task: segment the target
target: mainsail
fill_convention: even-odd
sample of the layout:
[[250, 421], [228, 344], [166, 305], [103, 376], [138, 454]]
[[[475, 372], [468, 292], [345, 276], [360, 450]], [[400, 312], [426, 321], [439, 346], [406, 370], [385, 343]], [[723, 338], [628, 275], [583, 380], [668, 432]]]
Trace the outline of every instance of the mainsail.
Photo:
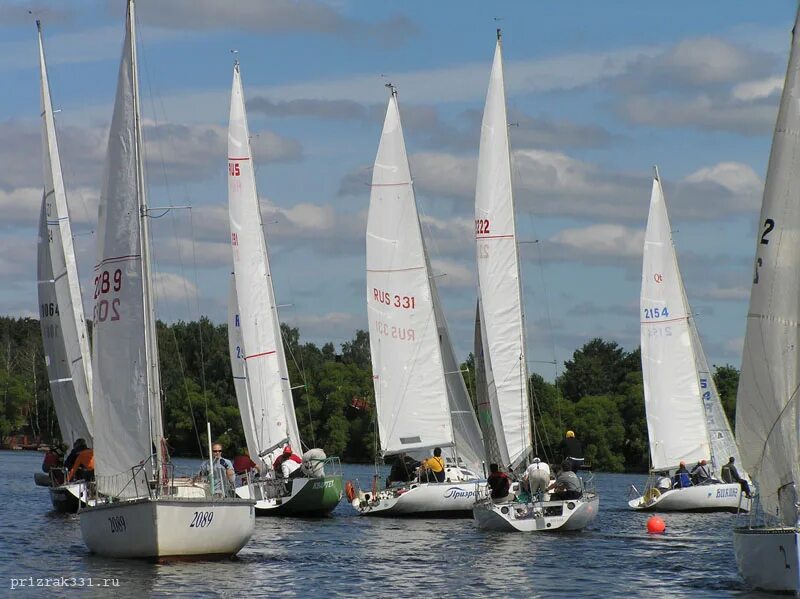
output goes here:
[[257, 454], [287, 438], [292, 445], [300, 450], [301, 444], [290, 386], [286, 361], [259, 205], [239, 65], [234, 66], [228, 140], [228, 177], [229, 213], [236, 291], [247, 382], [251, 421], [250, 426], [253, 443], [258, 445], [258, 450], [249, 449], [254, 459]]
[[509, 144], [502, 62], [502, 47], [499, 32], [483, 116], [478, 164], [475, 206], [475, 227], [481, 319], [483, 325], [485, 353], [489, 386], [485, 390], [494, 409], [481, 413], [482, 424], [491, 419], [502, 464], [515, 467], [526, 461], [532, 448], [524, 318], [512, 188]]
[[784, 525], [795, 527], [798, 521], [796, 485], [800, 479], [800, 441], [798, 437], [798, 403], [800, 352], [800, 206], [798, 202], [798, 174], [800, 170], [800, 139], [797, 134], [800, 124], [800, 61], [799, 12], [796, 18], [786, 78], [783, 88], [767, 171], [756, 242], [756, 252], [743, 355], [737, 398], [736, 431], [744, 465], [758, 485], [758, 494], [765, 513], [780, 516]]
[[157, 461], [163, 438], [160, 402], [160, 386], [148, 243], [148, 216], [143, 173], [133, 6], [129, 2], [126, 33], [119, 73], [117, 91], [110, 131], [103, 184], [100, 199], [97, 234], [97, 257], [94, 280], [93, 345], [93, 384], [95, 435], [95, 468], [99, 491], [107, 495], [129, 497], [147, 493], [147, 486], [141, 480], [134, 485], [129, 482], [132, 467], [145, 462], [148, 477], [152, 472], [151, 455]]
[[37, 270], [39, 309], [44, 351], [52, 397], [63, 441], [71, 446], [77, 438], [84, 438], [90, 446], [93, 442], [91, 384], [92, 378], [90, 353], [66, 195], [62, 174], [46, 67], [40, 21], [37, 21], [40, 65], [44, 194], [40, 217]]
[[689, 463], [711, 458], [705, 413], [701, 399], [696, 354], [689, 323], [690, 316], [672, 239], [669, 221], [660, 182], [657, 176], [653, 183], [644, 247], [640, 308], [641, 330], [641, 354], [645, 400], [652, 468], [657, 471], [678, 467], [680, 460]]
[[389, 101], [373, 172], [366, 236], [367, 298], [371, 352], [381, 451], [385, 455], [431, 448], [435, 446], [453, 447], [470, 468], [479, 470], [482, 447], [477, 422], [471, 410], [463, 380], [454, 359], [443, 316], [436, 305], [438, 301], [422, 234], [405, 146], [396, 95], [394, 89]]

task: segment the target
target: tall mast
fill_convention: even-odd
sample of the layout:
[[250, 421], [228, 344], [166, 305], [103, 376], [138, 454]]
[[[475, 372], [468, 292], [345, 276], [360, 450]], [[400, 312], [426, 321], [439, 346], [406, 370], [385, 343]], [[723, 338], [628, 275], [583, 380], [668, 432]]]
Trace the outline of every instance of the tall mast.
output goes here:
[[135, 126], [135, 150], [137, 169], [137, 192], [139, 204], [140, 238], [142, 261], [143, 301], [145, 320], [145, 357], [147, 365], [147, 384], [150, 433], [154, 454], [154, 470], [157, 477], [159, 470], [161, 441], [163, 437], [163, 426], [160, 399], [161, 394], [155, 308], [152, 287], [152, 270], [150, 250], [149, 218], [144, 175], [144, 169], [142, 152], [143, 146], [141, 130], [141, 120], [138, 73], [138, 60], [136, 46], [134, 0], [129, 0], [128, 4], [130, 24], [131, 63], [133, 86], [133, 99]]

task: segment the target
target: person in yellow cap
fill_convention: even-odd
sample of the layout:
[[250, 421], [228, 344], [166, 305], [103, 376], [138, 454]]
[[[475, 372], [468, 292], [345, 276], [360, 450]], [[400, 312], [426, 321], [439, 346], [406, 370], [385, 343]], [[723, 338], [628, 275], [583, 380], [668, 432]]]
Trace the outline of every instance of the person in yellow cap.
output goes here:
[[575, 433], [571, 430], [566, 430], [565, 438], [562, 444], [562, 455], [564, 461], [569, 461], [573, 472], [577, 472], [580, 467], [584, 464], [584, 459], [582, 445], [580, 441], [576, 438]]

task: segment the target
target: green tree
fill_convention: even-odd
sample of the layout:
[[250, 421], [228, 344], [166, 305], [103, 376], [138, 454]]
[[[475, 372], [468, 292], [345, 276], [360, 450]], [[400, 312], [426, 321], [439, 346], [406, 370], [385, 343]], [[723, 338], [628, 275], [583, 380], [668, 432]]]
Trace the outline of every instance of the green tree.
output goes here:
[[729, 422], [733, 428], [735, 422], [736, 402], [740, 371], [727, 363], [725, 366], [714, 366], [713, 378], [725, 412]]
[[608, 342], [601, 339], [595, 338], [573, 353], [573, 359], [565, 363], [565, 370], [558, 380], [558, 385], [564, 397], [573, 402], [579, 401], [582, 397], [590, 395], [597, 396], [616, 392], [618, 385], [623, 381], [630, 370], [637, 368], [638, 361], [636, 352], [628, 354], [614, 342]]

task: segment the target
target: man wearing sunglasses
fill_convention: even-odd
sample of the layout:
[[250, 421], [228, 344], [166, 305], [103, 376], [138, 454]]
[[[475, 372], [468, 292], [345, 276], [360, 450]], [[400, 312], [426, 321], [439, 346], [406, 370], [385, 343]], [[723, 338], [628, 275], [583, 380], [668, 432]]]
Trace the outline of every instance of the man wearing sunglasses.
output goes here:
[[[214, 495], [221, 496], [233, 496], [234, 488], [234, 470], [231, 461], [222, 456], [222, 447], [220, 443], [214, 443], [212, 446], [212, 453], [214, 480]], [[210, 471], [208, 459], [201, 464], [200, 476], [208, 477]]]

